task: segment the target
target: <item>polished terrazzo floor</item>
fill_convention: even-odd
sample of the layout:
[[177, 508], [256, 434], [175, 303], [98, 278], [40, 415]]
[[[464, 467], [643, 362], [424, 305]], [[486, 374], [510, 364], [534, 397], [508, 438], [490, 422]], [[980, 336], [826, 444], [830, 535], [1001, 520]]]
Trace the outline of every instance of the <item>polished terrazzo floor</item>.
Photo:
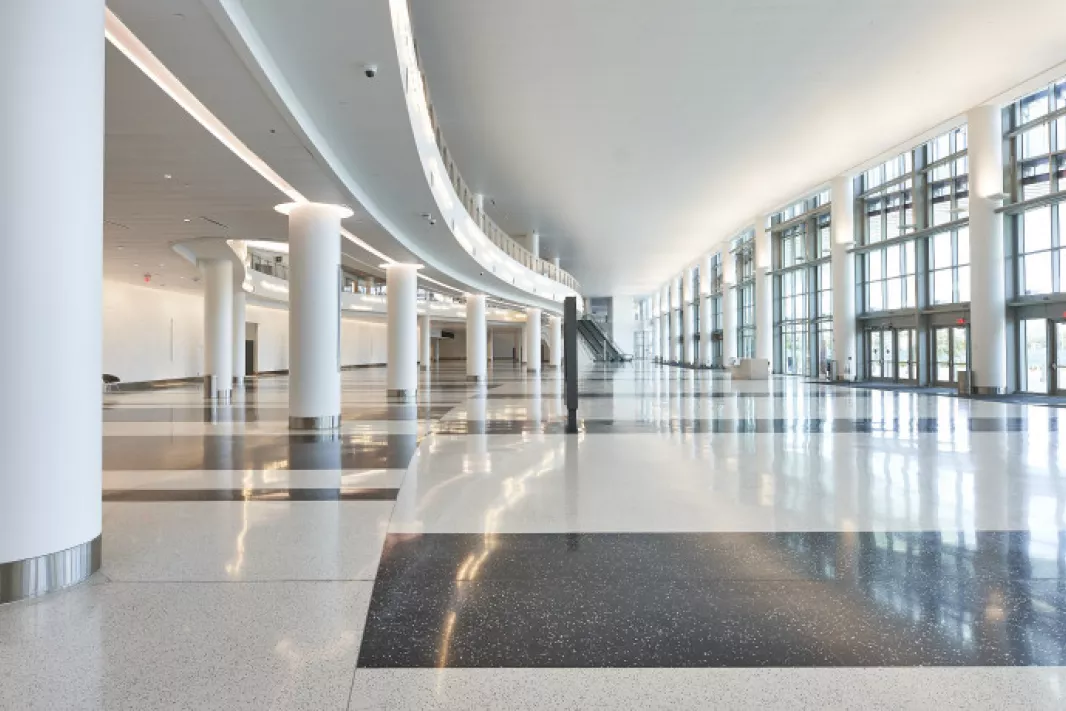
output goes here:
[[227, 405], [207, 408], [195, 387], [106, 395], [104, 412], [104, 567], [90, 583], [52, 596], [0, 608], [0, 708], [459, 708], [1062, 708], [1066, 701], [1066, 460], [1060, 452], [1058, 409], [898, 392], [813, 385], [795, 378], [733, 383], [725, 375], [638, 364], [583, 372], [579, 435], [565, 435], [561, 376], [551, 370], [534, 379], [502, 360], [493, 366], [488, 386], [467, 385], [460, 364], [444, 364], [424, 379], [419, 405], [387, 404], [382, 370], [344, 372], [343, 426], [334, 436], [294, 435], [286, 430], [286, 378], [264, 378]]

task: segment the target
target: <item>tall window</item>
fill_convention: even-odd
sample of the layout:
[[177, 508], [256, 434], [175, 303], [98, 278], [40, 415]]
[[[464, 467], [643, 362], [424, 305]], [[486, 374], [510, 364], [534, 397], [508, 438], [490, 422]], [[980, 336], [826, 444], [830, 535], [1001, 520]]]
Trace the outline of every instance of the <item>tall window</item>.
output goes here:
[[965, 227], [957, 230], [936, 234], [930, 237], [930, 303], [935, 304], [962, 303], [970, 301], [969, 234], [969, 228]]
[[831, 236], [829, 206], [830, 193], [826, 191], [797, 203], [770, 217], [775, 270], [776, 319], [774, 344], [777, 367], [785, 374], [811, 375], [817, 363], [830, 357], [827, 349], [832, 345], [818, 340], [819, 323], [830, 323], [828, 331], [831, 335]]
[[1028, 200], [1063, 190], [1066, 177], [1066, 84], [1065, 79], [1021, 99], [1012, 108], [1010, 117], [1011, 125], [1011, 160], [1015, 168], [1015, 196], [1017, 200]]
[[865, 286], [866, 310], [872, 312], [894, 310], [915, 306], [915, 273], [916, 257], [915, 242], [899, 243], [868, 252], [864, 256], [866, 281]]
[[[1021, 99], [1012, 106], [1008, 114], [1012, 169], [1012, 191], [1015, 201], [1022, 202], [1066, 191], [1066, 78]], [[1012, 216], [1017, 258], [1017, 295], [1021, 297], [1066, 292], [1066, 253], [1063, 235], [1066, 218], [1066, 202], [1060, 199], [1049, 203], [1034, 205]]]
[[754, 251], [754, 231], [749, 231], [734, 239], [731, 246], [731, 257], [735, 259], [737, 279], [736, 293], [737, 297], [737, 337], [738, 357], [743, 358], [753, 358], [755, 353], [755, 274]]

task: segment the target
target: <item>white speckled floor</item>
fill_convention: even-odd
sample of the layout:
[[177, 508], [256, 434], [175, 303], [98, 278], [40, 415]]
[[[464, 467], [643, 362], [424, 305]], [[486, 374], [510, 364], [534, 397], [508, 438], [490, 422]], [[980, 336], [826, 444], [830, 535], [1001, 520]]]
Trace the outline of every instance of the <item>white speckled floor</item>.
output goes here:
[[284, 428], [286, 378], [265, 379], [221, 412], [205, 410], [194, 388], [106, 396], [105, 435], [105, 491], [126, 497], [105, 502], [104, 567], [90, 585], [0, 608], [0, 709], [302, 708], [313, 709], [769, 708], [792, 709], [1063, 708], [1066, 704], [1066, 628], [1060, 622], [1066, 541], [1066, 460], [1059, 445], [1058, 409], [812, 385], [795, 378], [733, 383], [719, 375], [639, 365], [584, 373], [580, 436], [561, 435], [561, 376], [547, 371], [536, 381], [509, 363], [497, 363], [488, 388], [466, 387], [461, 365], [443, 365], [423, 386], [431, 407], [391, 407], [384, 402], [384, 371], [344, 373], [345, 425], [335, 440], [294, 439]]

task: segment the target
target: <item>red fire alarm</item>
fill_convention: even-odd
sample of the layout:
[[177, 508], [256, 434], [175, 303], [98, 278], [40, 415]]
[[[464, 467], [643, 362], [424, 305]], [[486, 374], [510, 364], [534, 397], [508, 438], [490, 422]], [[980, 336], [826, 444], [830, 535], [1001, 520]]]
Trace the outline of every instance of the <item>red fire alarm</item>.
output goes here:
[[145, 283], [149, 283], [151, 279], [151, 274], [149, 273], [145, 273], [144, 276], [144, 281]]

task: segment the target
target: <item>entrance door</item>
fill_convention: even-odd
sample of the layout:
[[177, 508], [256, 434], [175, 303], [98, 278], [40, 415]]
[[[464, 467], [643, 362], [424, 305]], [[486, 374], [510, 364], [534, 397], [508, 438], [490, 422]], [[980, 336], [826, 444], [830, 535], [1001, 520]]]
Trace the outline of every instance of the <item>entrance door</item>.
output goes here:
[[960, 372], [968, 371], [969, 351], [969, 326], [937, 327], [933, 333], [936, 364], [933, 380], [935, 384], [945, 386], [956, 386]]
[[1022, 367], [1022, 387], [1026, 392], [1044, 394], [1049, 393], [1049, 365], [1051, 361], [1049, 351], [1048, 320], [1041, 318], [1027, 319], [1021, 321]]
[[904, 382], [912, 382], [917, 380], [917, 338], [915, 329], [897, 329], [889, 327], [879, 327], [867, 331], [867, 372], [870, 379]]
[[1066, 323], [1058, 322], [1053, 323], [1055, 337], [1054, 341], [1055, 351], [1055, 358], [1054, 381], [1056, 392], [1060, 394], [1066, 394]]

